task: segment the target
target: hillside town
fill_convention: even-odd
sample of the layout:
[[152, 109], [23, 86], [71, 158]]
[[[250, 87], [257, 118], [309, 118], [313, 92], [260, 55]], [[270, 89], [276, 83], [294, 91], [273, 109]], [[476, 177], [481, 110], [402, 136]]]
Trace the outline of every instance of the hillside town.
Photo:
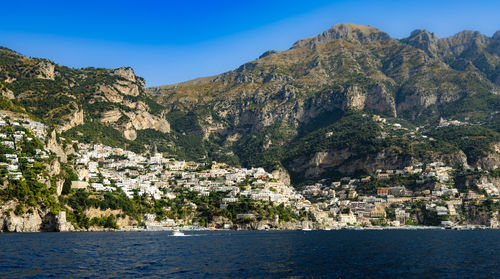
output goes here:
[[[2, 154], [0, 154], [0, 167], [2, 170], [2, 174], [10, 179], [17, 180], [23, 179], [23, 173], [21, 172], [20, 165], [23, 162], [27, 162], [31, 167], [36, 160], [47, 159], [50, 152], [43, 149], [39, 141], [45, 141], [47, 133], [47, 129], [45, 125], [39, 122], [33, 121], [29, 119], [12, 117], [11, 119], [7, 114], [0, 114], [0, 137]], [[24, 146], [27, 150], [23, 150]]]
[[[72, 191], [108, 192], [123, 191], [130, 200], [139, 195], [154, 200], [173, 200], [179, 194], [179, 190], [195, 193], [200, 197], [207, 197], [214, 193], [219, 193], [218, 208], [224, 209], [245, 199], [257, 202], [265, 202], [290, 208], [295, 212], [308, 211], [312, 217], [301, 221], [298, 228], [321, 229], [396, 227], [409, 227], [419, 225], [429, 225], [449, 228], [498, 227], [498, 211], [492, 210], [487, 224], [474, 223], [466, 217], [467, 212], [484, 204], [499, 204], [499, 188], [492, 183], [478, 183], [466, 191], [455, 188], [455, 169], [441, 162], [419, 163], [399, 169], [378, 169], [374, 174], [357, 177], [342, 177], [336, 181], [323, 180], [311, 185], [305, 185], [297, 189], [279, 180], [278, 175], [274, 175], [261, 168], [245, 168], [229, 166], [223, 163], [214, 162], [196, 163], [166, 157], [154, 150], [147, 154], [139, 154], [119, 148], [96, 144], [87, 144], [73, 141], [74, 151], [67, 157], [78, 178], [70, 182]], [[54, 153], [41, 147], [41, 143], [46, 141], [48, 133], [46, 125], [26, 118], [18, 118], [1, 115], [0, 119], [2, 156], [0, 165], [4, 188], [9, 180], [24, 180], [26, 165], [32, 168], [39, 163], [55, 157]], [[144, 216], [145, 228], [171, 228], [193, 224], [192, 220], [161, 218], [152, 214]], [[236, 220], [258, 221], [255, 212], [249, 211], [236, 215]], [[220, 228], [233, 229], [234, 225], [229, 219], [221, 224], [215, 224]], [[264, 225], [257, 228], [280, 229], [279, 225]], [[386, 122], [378, 117], [374, 117], [375, 121]], [[274, 224], [279, 224], [281, 220], [273, 220]]]

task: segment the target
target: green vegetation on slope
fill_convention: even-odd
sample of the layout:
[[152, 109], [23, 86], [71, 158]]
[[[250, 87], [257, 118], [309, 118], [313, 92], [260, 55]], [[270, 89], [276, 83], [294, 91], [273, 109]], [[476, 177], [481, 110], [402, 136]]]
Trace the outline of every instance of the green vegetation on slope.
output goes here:
[[465, 125], [461, 126], [452, 126], [439, 128], [432, 130], [429, 134], [437, 140], [450, 143], [460, 149], [467, 155], [468, 164], [475, 164], [480, 158], [485, 156], [492, 151], [492, 145], [495, 143], [500, 142], [500, 133], [479, 125]]

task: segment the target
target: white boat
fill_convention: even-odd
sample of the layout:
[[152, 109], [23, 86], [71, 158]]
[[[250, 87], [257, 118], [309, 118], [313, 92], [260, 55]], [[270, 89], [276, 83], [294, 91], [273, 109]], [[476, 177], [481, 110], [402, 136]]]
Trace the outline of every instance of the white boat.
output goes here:
[[178, 230], [174, 230], [173, 232], [173, 236], [185, 236], [185, 235], [182, 231]]
[[308, 228], [303, 228], [302, 231], [312, 231], [312, 229]]

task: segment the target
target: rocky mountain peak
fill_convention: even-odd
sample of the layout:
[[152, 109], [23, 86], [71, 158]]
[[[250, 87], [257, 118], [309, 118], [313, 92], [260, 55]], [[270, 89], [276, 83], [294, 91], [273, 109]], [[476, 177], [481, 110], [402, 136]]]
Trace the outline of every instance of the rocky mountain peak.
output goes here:
[[348, 23], [341, 23], [336, 25], [322, 33], [314, 37], [303, 39], [296, 42], [291, 48], [298, 48], [306, 46], [309, 47], [314, 47], [318, 43], [326, 43], [339, 40], [344, 40], [352, 42], [367, 43], [374, 41], [390, 40], [391, 38], [388, 34], [374, 27], [361, 25], [357, 25]]
[[43, 79], [54, 80], [55, 78], [55, 64], [52, 62], [48, 60], [43, 60], [38, 63], [38, 69], [39, 73], [37, 76], [38, 78]]
[[489, 47], [490, 51], [498, 56], [500, 56], [500, 31], [498, 31], [492, 36], [490, 45]]
[[132, 82], [135, 82], [136, 80], [136, 76], [132, 68], [130, 67], [123, 67], [113, 70], [113, 74], [121, 77]]
[[448, 38], [451, 40], [457, 42], [466, 42], [472, 40], [478, 40], [484, 42], [488, 41], [489, 38], [485, 35], [481, 34], [479, 31], [465, 30], [464, 30]]
[[465, 30], [454, 35], [450, 37], [439, 40], [439, 45], [441, 49], [446, 52], [450, 52], [456, 55], [460, 55], [465, 51], [474, 53], [479, 51], [487, 46], [491, 40], [488, 36], [484, 35], [477, 31]]
[[408, 38], [402, 40], [402, 42], [412, 46], [423, 50], [431, 56], [435, 56], [437, 52], [438, 48], [438, 38], [436, 34], [425, 29], [418, 29], [414, 30]]
[[276, 50], [267, 50], [269, 51], [265, 51], [261, 56], [260, 54], [259, 59], [261, 59], [268, 56], [278, 53], [280, 52]]
[[498, 31], [497, 31], [493, 34], [492, 39], [493, 40], [500, 40], [500, 30]]

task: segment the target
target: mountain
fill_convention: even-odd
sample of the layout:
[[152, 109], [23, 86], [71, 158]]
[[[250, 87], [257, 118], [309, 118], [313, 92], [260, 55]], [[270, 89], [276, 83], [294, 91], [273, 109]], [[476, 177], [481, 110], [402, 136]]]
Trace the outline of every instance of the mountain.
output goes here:
[[[449, 160], [453, 163], [490, 168], [498, 167], [498, 154], [493, 151], [498, 143], [498, 117], [496, 113], [500, 105], [498, 34], [490, 38], [477, 32], [465, 31], [448, 38], [438, 39], [436, 35], [425, 30], [416, 30], [407, 38], [401, 40], [393, 39], [386, 33], [374, 27], [341, 23], [316, 36], [298, 41], [287, 51], [268, 51], [258, 59], [247, 63], [234, 70], [219, 75], [172, 85], [148, 88], [147, 94], [167, 108], [169, 114], [185, 114], [193, 124], [186, 133], [204, 138], [205, 142], [216, 143], [219, 153], [232, 154], [235, 161], [247, 166], [265, 166], [269, 168], [286, 168], [297, 179], [320, 178], [324, 175], [345, 175], [361, 172], [371, 173], [381, 166], [400, 167], [412, 161]], [[362, 114], [380, 115], [414, 130], [418, 125], [427, 137], [446, 134], [434, 129], [442, 119], [467, 121], [468, 125], [448, 127], [458, 139], [413, 140], [410, 134], [397, 136]], [[485, 140], [480, 142], [473, 141], [484, 136]]]
[[395, 39], [375, 27], [341, 23], [316, 36], [300, 40], [284, 51], [271, 50], [229, 72], [172, 85], [145, 88], [143, 79], [136, 76], [131, 68], [107, 69], [72, 69], [44, 59], [29, 58], [4, 48], [0, 48], [0, 84], [2, 109], [25, 112], [53, 127], [57, 135], [83, 142], [98, 142], [142, 152], [158, 151], [182, 159], [201, 161], [214, 160], [247, 167], [262, 166], [270, 171], [276, 169], [296, 184], [358, 174], [372, 174], [378, 169], [401, 168], [410, 164], [440, 160], [448, 164], [474, 168], [495, 169], [500, 166], [500, 142], [498, 109], [500, 105], [500, 31], [491, 37], [472, 31], [464, 31], [448, 38], [440, 38], [426, 30], [414, 30], [407, 39]]
[[[95, 68], [73, 69], [59, 65], [45, 59], [28, 58], [6, 48], [0, 48], [0, 90], [2, 97], [2, 104], [4, 109], [16, 109], [28, 112], [35, 118], [42, 119], [46, 123], [52, 125], [60, 133], [67, 132], [84, 141], [97, 140], [138, 148], [134, 141], [137, 137], [137, 131], [151, 129], [165, 133], [170, 130], [168, 121], [158, 115], [154, 115], [158, 107], [155, 103], [144, 94], [144, 80], [136, 76], [131, 68], [127, 67], [115, 69], [99, 69]], [[87, 135], [79, 137], [84, 131]], [[108, 132], [111, 127], [115, 132]]]
[[[292, 229], [330, 226], [408, 224], [438, 225], [451, 223], [499, 227], [498, 187], [500, 179], [500, 67], [500, 32], [491, 37], [467, 30], [443, 40], [427, 30], [414, 30], [407, 39], [394, 39], [377, 28], [342, 23], [314, 37], [299, 40], [286, 51], [271, 50], [232, 71], [173, 85], [145, 88], [145, 82], [128, 67], [113, 69], [90, 68], [72, 69], [46, 59], [30, 58], [5, 48], [0, 49], [0, 231], [64, 231], [172, 224], [249, 229]], [[404, 199], [426, 197], [410, 205]]]

